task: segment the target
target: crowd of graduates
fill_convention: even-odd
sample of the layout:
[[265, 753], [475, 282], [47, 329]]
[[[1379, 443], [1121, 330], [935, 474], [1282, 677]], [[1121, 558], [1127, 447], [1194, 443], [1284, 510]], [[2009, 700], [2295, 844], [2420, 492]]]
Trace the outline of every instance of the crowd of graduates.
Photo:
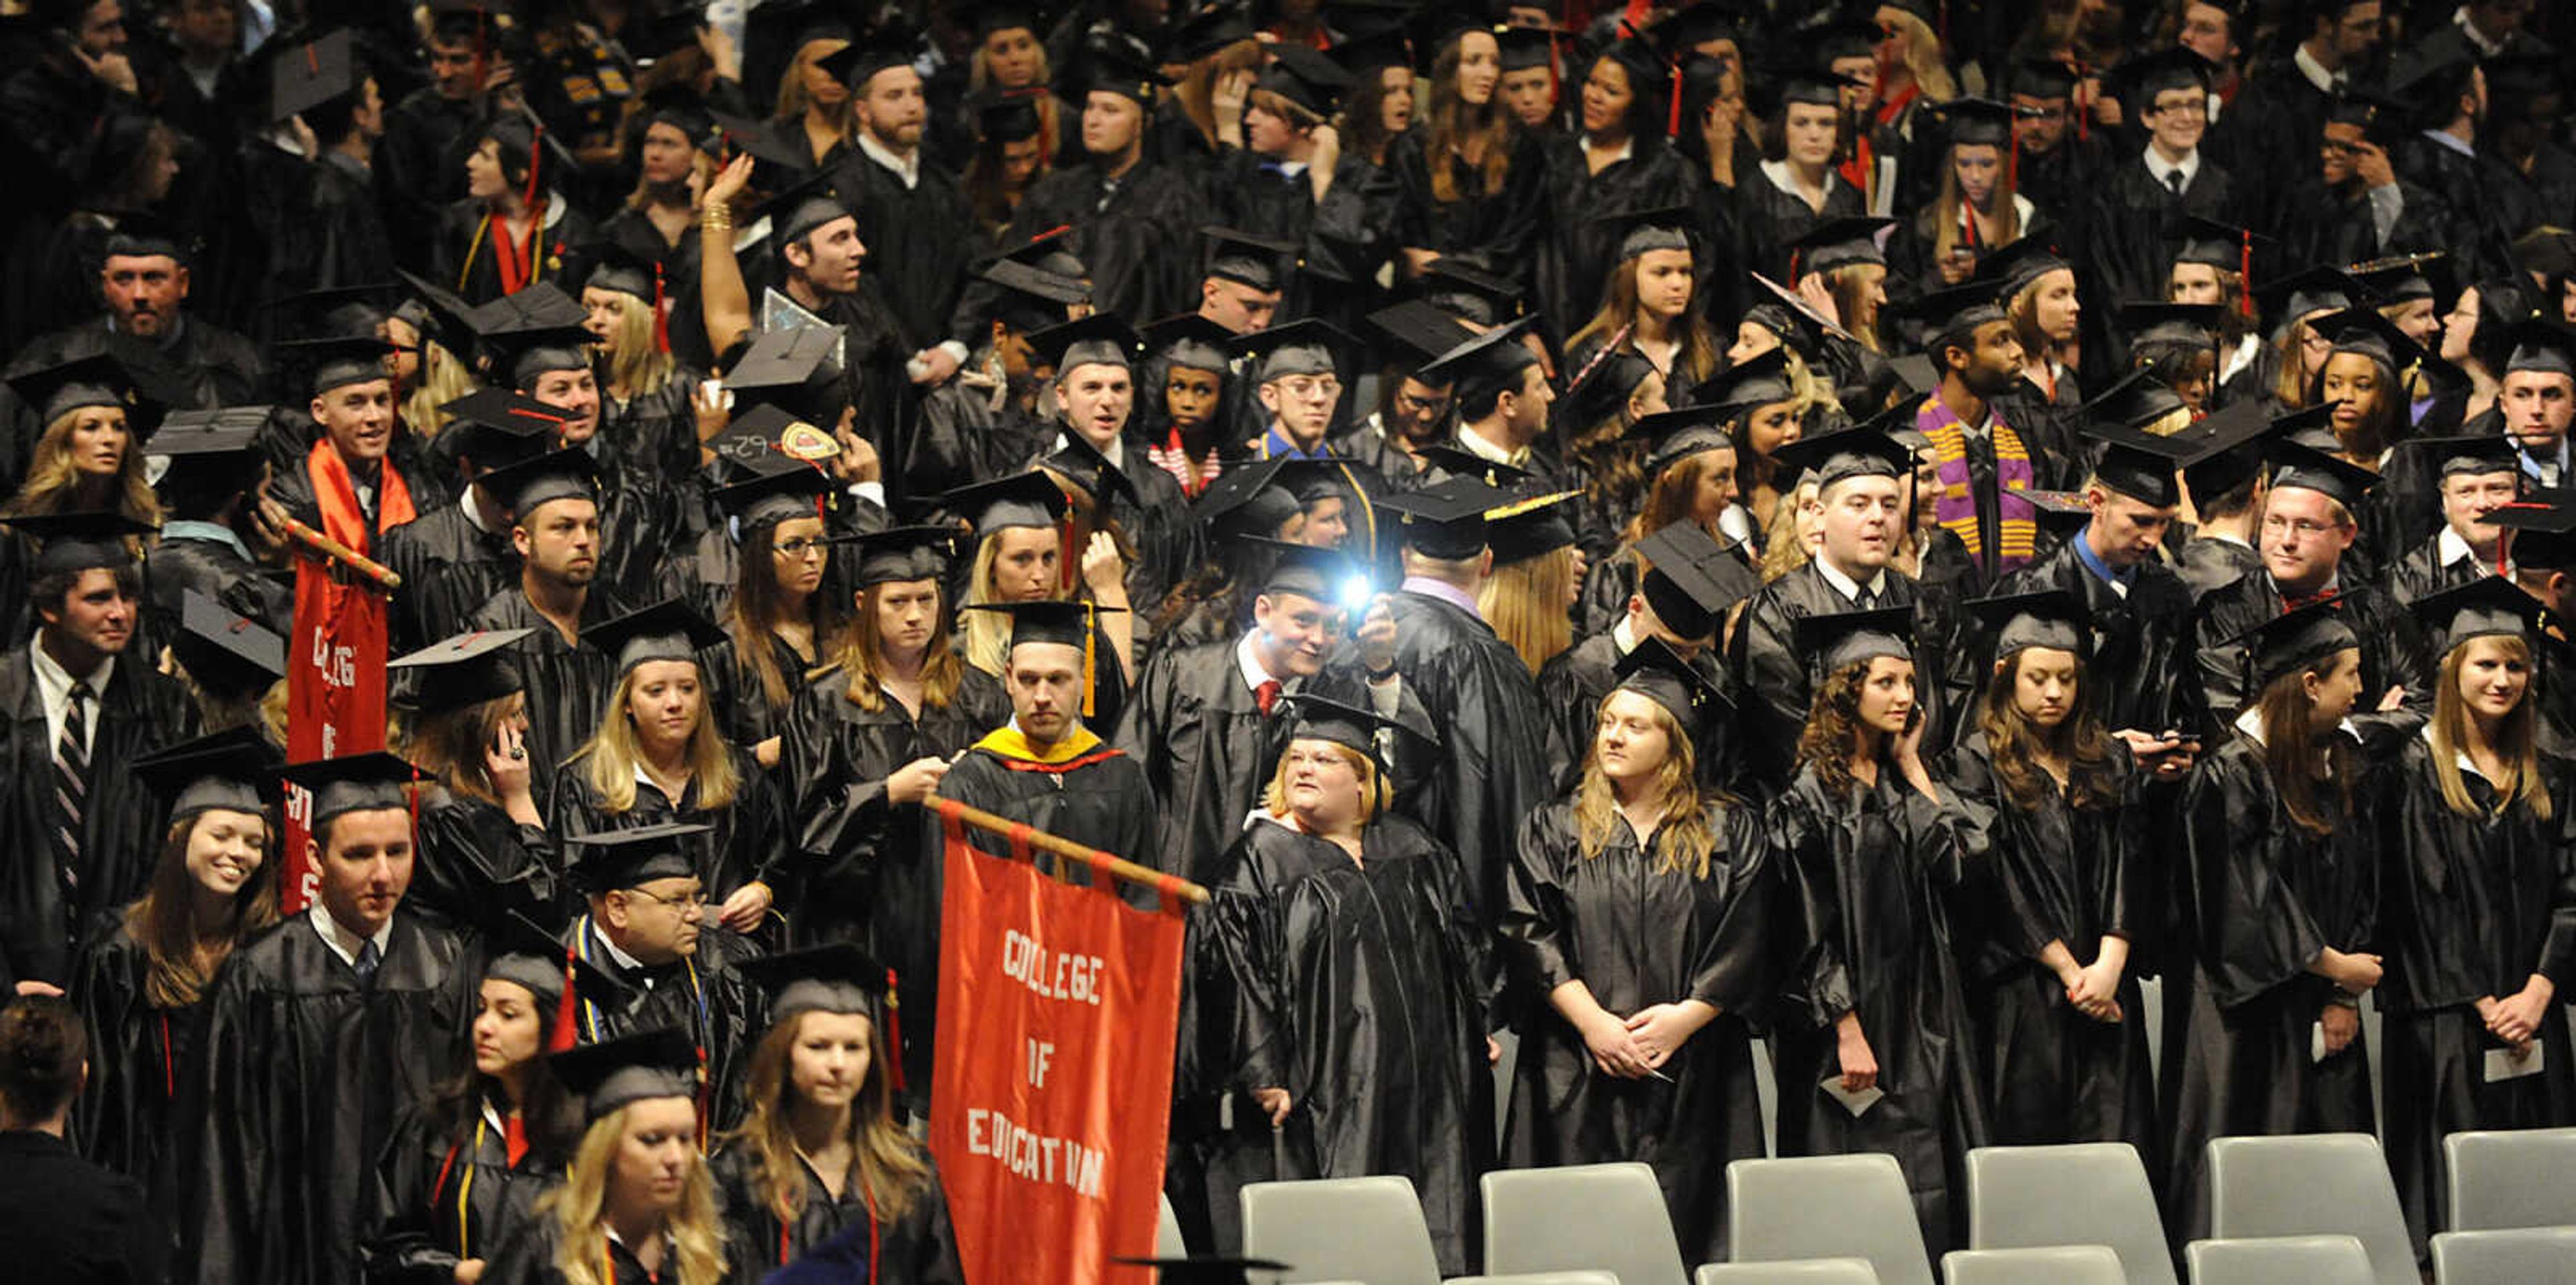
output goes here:
[[[2576, 963], [2576, 474], [2576, 134], [2565, 106], [2567, 13], [2521, 0], [1696, 0], [835, 3], [824, 0], [7, 0], [0, 8], [8, 272], [0, 292], [0, 762], [0, 1259], [51, 1281], [453, 1282], [958, 1281], [949, 1205], [923, 1137], [938, 1039], [943, 835], [925, 801], [947, 798], [1207, 886], [1188, 920], [1165, 1195], [1193, 1252], [1235, 1252], [1246, 1183], [1387, 1173], [1413, 1181], [1445, 1273], [1474, 1267], [1477, 1175], [1500, 1166], [1648, 1162], [1690, 1263], [1725, 1259], [1725, 1164], [1764, 1153], [1894, 1155], [1933, 1251], [1961, 1242], [1963, 1160], [1979, 1145], [2126, 1141], [2149, 1165], [2176, 1245], [2206, 1231], [2205, 1143], [2228, 1134], [2377, 1132], [2417, 1243], [2445, 1226], [2440, 1138], [2457, 1129], [2576, 1125], [2565, 984]], [[358, 679], [296, 625], [298, 568], [384, 603], [387, 728], [290, 728], [288, 682]], [[1028, 1245], [1029, 1280], [1069, 1275], [1068, 1246]]]

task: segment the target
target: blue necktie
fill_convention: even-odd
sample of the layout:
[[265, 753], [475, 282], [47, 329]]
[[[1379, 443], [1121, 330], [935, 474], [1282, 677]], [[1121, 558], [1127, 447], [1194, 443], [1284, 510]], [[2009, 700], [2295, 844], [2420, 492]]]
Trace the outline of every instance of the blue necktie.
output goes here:
[[381, 954], [375, 942], [371, 939], [364, 942], [354, 961], [354, 967], [362, 983], [370, 985], [381, 964]]

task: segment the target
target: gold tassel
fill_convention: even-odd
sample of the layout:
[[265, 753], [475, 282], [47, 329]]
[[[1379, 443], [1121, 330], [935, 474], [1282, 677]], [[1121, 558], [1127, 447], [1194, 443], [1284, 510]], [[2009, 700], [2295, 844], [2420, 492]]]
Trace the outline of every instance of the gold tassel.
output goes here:
[[1083, 683], [1081, 714], [1087, 720], [1095, 716], [1095, 632], [1093, 626], [1095, 606], [1087, 600], [1084, 602]]

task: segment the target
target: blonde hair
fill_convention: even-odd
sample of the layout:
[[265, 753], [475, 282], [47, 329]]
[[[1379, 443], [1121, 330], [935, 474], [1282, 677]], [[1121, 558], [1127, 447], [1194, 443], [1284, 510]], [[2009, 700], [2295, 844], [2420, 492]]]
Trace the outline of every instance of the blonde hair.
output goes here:
[[[744, 1088], [746, 1114], [740, 1126], [725, 1136], [726, 1144], [744, 1147], [751, 1162], [748, 1184], [766, 1210], [785, 1224], [793, 1224], [802, 1210], [805, 1191], [804, 1169], [790, 1125], [792, 1051], [808, 1010], [770, 1027], [751, 1053]], [[881, 1042], [877, 1025], [868, 1021], [870, 1057], [867, 1074], [853, 1104], [850, 1142], [859, 1180], [873, 1215], [883, 1225], [900, 1221], [932, 1183], [931, 1171], [918, 1145], [895, 1120], [887, 1060], [895, 1054]]]
[[419, 341], [420, 360], [418, 384], [405, 396], [402, 407], [402, 421], [409, 430], [424, 439], [433, 438], [444, 429], [450, 418], [438, 408], [472, 393], [477, 386], [469, 370], [446, 348], [423, 333]]
[[[960, 613], [958, 617], [963, 635], [963, 652], [966, 662], [988, 674], [999, 676], [1005, 666], [1011, 630], [1007, 613], [978, 611]], [[980, 605], [999, 601], [991, 589], [998, 545], [996, 538], [987, 537], [978, 541], [967, 584], [964, 605]]]
[[[630, 708], [636, 670], [628, 670], [619, 680], [594, 735], [566, 763], [581, 762], [585, 780], [608, 811], [624, 813], [635, 807], [638, 766], [643, 756]], [[702, 668], [699, 669], [701, 706], [686, 749], [690, 772], [698, 791], [697, 807], [709, 811], [728, 807], [741, 783], [726, 744], [717, 727]]]
[[619, 291], [605, 290], [614, 299], [618, 320], [608, 345], [608, 371], [610, 391], [621, 398], [632, 399], [650, 396], [662, 391], [678, 369], [674, 356], [661, 350], [657, 342], [654, 309], [650, 301]]
[[[1958, 186], [1954, 146], [1945, 156], [1939, 194], [1931, 213], [1935, 223], [1934, 260], [1945, 259], [1961, 248], [1961, 212], [1964, 200]], [[2023, 232], [2012, 168], [2006, 165], [1998, 167], [1996, 185], [1991, 198], [1995, 207], [1993, 215], [2000, 228], [1991, 241], [1993, 246], [2006, 246], [2019, 239]], [[2008, 139], [1998, 150], [2015, 145]]]
[[[607, 1185], [632, 1107], [622, 1107], [588, 1125], [558, 1187], [538, 1200], [537, 1210], [554, 1218], [559, 1237], [553, 1265], [569, 1285], [615, 1285], [598, 1274], [608, 1252], [603, 1222], [607, 1200]], [[713, 1183], [702, 1157], [693, 1154], [680, 1203], [667, 1220], [666, 1228], [677, 1249], [677, 1270], [673, 1285], [716, 1285], [727, 1273], [722, 1222], [717, 1213]]]
[[[1358, 777], [1362, 807], [1362, 821], [1374, 820], [1382, 814], [1391, 799], [1391, 788], [1381, 776], [1369, 755], [1339, 742], [1322, 742], [1338, 758], [1353, 768]], [[1288, 757], [1283, 751], [1270, 781], [1264, 788], [1261, 805], [1269, 816], [1285, 819], [1292, 812], [1286, 798], [1291, 769]]]
[[1818, 488], [1811, 482], [1803, 482], [1778, 498], [1766, 538], [1765, 548], [1758, 570], [1764, 584], [1775, 582], [1810, 561], [1810, 553], [1797, 534], [1798, 513]]
[[1575, 550], [1570, 546], [1495, 568], [1478, 591], [1479, 610], [1501, 639], [1511, 646], [1533, 676], [1551, 659], [1572, 646], [1572, 623], [1566, 605], [1577, 588], [1573, 572]]
[[[814, 63], [848, 46], [849, 41], [828, 37], [809, 40], [800, 45], [779, 80], [775, 118], [781, 120], [794, 120], [804, 115], [811, 103], [804, 81], [804, 73]], [[846, 111], [839, 127], [845, 137], [850, 132]]]
[[[1651, 791], [1664, 820], [1656, 834], [1666, 840], [1663, 858], [1656, 867], [1656, 873], [1686, 873], [1694, 880], [1707, 877], [1717, 842], [1703, 812], [1703, 800], [1697, 784], [1695, 748], [1670, 711], [1659, 702], [1646, 698], [1653, 709], [1653, 725], [1666, 736], [1668, 751], [1654, 778]], [[1580, 854], [1587, 861], [1603, 853], [1622, 821], [1617, 798], [1592, 749], [1587, 749], [1573, 808]], [[1607, 706], [1620, 693], [1615, 689], [1596, 706], [1597, 721], [1607, 717]]]
[[[2490, 814], [2470, 797], [2458, 764], [2463, 748], [2474, 739], [2470, 714], [2459, 693], [2459, 675], [2470, 639], [2449, 649], [2441, 661], [2434, 715], [2428, 727], [2435, 778], [2447, 806], [2458, 815], [2484, 821]], [[2501, 720], [2494, 750], [2508, 765], [2509, 779], [2497, 783], [2500, 813], [2522, 804], [2538, 819], [2551, 819], [2553, 806], [2539, 767], [2533, 688], [2527, 686], [2516, 706]], [[2520, 637], [2494, 636], [2508, 660], [2531, 666], [2533, 658], [2529, 643]]]
[[[1923, 98], [1936, 103], [1947, 102], [1958, 97], [1958, 85], [1941, 57], [1940, 38], [1921, 17], [1896, 8], [1886, 22], [1896, 28], [1896, 34], [1902, 41], [1901, 62], [1912, 76]], [[1881, 9], [1892, 9], [1891, 5], [1881, 5]]]
[[[84, 478], [73, 461], [70, 438], [80, 417], [100, 407], [77, 407], [49, 422], [33, 449], [25, 480], [3, 510], [12, 516], [52, 514], [71, 510]], [[145, 474], [142, 436], [135, 431], [122, 409], [117, 412], [128, 436], [114, 484], [122, 514], [157, 526], [162, 518], [162, 505]], [[141, 547], [128, 539], [129, 547]]]
[[[846, 676], [845, 696], [851, 703], [871, 713], [884, 709], [887, 696], [877, 675], [886, 663], [873, 595], [880, 586], [871, 585], [858, 590], [856, 613], [845, 633], [837, 661]], [[964, 665], [952, 643], [953, 621], [946, 605], [947, 589], [934, 580], [942, 605], [921, 662], [921, 699], [925, 708], [947, 708], [963, 681]], [[993, 614], [978, 611], [977, 617]]]

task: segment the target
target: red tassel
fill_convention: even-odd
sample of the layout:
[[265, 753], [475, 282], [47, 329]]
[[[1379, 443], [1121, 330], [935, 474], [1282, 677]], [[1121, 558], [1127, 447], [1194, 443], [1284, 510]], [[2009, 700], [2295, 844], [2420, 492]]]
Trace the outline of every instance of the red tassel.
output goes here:
[[1078, 553], [1075, 547], [1075, 524], [1073, 518], [1069, 515], [1059, 523], [1059, 582], [1057, 588], [1059, 594], [1069, 592], [1079, 579]]
[[1799, 249], [1793, 249], [1789, 263], [1788, 282], [1789, 287], [1795, 288], [1800, 281], [1803, 251]]
[[906, 1090], [899, 1018], [899, 1003], [897, 991], [897, 976], [895, 970], [888, 968], [886, 972], [886, 1001], [885, 1005], [887, 1058], [891, 1083], [895, 1092], [899, 1094]]
[[1563, 106], [1558, 58], [1558, 33], [1552, 26], [1548, 32], [1549, 51], [1548, 56], [1548, 69], [1550, 73], [1551, 105], [1552, 110], [1561, 111]]
[[544, 127], [541, 121], [534, 123], [527, 181], [523, 195], [523, 204], [527, 207], [532, 221], [530, 243], [532, 250], [537, 240], [537, 230], [543, 226], [543, 211], [536, 208], [535, 199], [539, 186], [543, 151]]
[[657, 352], [668, 355], [671, 351], [666, 307], [664, 269], [662, 264], [657, 261], [653, 266], [654, 273], [652, 305], [654, 312], [654, 334]]
[[2248, 230], [2240, 233], [2240, 311], [2250, 321], [2256, 318], [2250, 270], [2252, 232]]
[[1679, 64], [1669, 64], [1669, 96], [1667, 130], [1667, 137], [1678, 140], [1683, 104], [1683, 74]]
[[308, 65], [308, 74], [318, 77], [319, 73], [318, 55], [315, 42], [308, 41], [303, 48]]
[[563, 991], [547, 1045], [549, 1053], [568, 1051], [578, 1043], [578, 1013], [581, 1002], [576, 992], [577, 984], [574, 964], [575, 948], [567, 946], [565, 952]]

